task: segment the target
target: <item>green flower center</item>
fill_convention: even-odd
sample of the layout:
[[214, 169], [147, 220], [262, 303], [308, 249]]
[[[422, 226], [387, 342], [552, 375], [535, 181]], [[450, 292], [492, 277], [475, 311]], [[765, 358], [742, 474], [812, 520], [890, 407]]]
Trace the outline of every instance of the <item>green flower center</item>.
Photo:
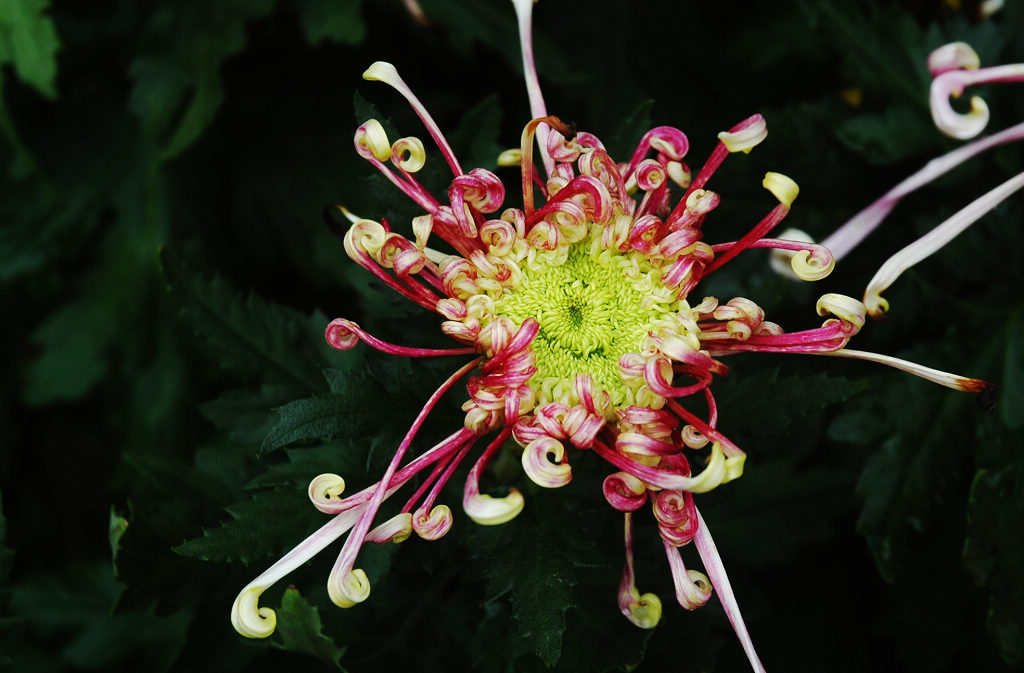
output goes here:
[[[651, 301], [651, 295], [637, 290], [636, 284], [650, 283], [651, 268], [637, 268], [630, 256], [602, 250], [590, 253], [592, 239], [585, 239], [571, 247], [563, 264], [552, 264], [539, 261], [525, 267], [521, 283], [514, 291], [501, 295], [495, 302], [495, 313], [507, 316], [518, 324], [531, 317], [539, 323], [539, 332], [532, 345], [538, 371], [530, 381], [543, 403], [547, 396], [542, 392], [572, 384], [577, 374], [589, 374], [597, 387], [609, 392], [613, 405], [621, 405], [629, 396], [617, 363], [624, 353], [640, 351], [642, 341], [665, 310], [665, 304]], [[627, 276], [626, 269], [632, 269], [632, 278]]]

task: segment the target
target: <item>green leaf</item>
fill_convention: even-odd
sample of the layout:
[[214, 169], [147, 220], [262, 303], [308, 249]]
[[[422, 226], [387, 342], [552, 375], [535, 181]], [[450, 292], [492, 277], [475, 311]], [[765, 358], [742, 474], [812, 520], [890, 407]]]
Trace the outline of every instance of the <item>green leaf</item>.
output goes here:
[[311, 439], [330, 439], [338, 437], [352, 438], [357, 437], [388, 421], [384, 406], [374, 400], [373, 396], [360, 394], [354, 390], [347, 393], [332, 392], [300, 399], [278, 408], [281, 418], [266, 437], [260, 450], [264, 452]]
[[499, 142], [503, 112], [502, 104], [497, 94], [491, 94], [465, 112], [456, 130], [448, 135], [449, 141], [464, 170], [480, 167], [492, 169], [496, 166], [497, 158], [504, 148]]
[[1024, 538], [1020, 535], [1024, 528], [1024, 462], [1019, 457], [1015, 463], [995, 470], [978, 470], [971, 488], [968, 512], [968, 529], [963, 554], [965, 564], [977, 584], [990, 594], [988, 625], [1004, 657], [1010, 662], [1018, 666], [1024, 663], [1024, 579], [1020, 571], [1024, 564]]
[[[865, 380], [852, 380], [822, 372], [810, 375], [796, 374], [781, 375], [778, 367], [762, 368], [752, 371], [735, 367], [733, 373], [716, 386], [715, 394], [724, 416], [722, 429], [729, 435], [756, 437], [785, 434], [793, 422], [799, 422], [800, 418], [834, 404], [847, 401], [869, 386]], [[740, 413], [728, 413], [738, 409]]]
[[[32, 336], [43, 349], [42, 355], [29, 364], [24, 398], [27, 404], [37, 406], [61, 400], [75, 400], [87, 393], [107, 372], [110, 352], [116, 341], [119, 325], [117, 311], [123, 307], [105, 297], [90, 296], [68, 304], [53, 312]], [[75, 326], [72, 337], [68, 326]]]
[[235, 389], [226, 391], [216, 398], [201, 405], [200, 410], [204, 417], [219, 428], [228, 432], [232, 441], [246, 445], [259, 445], [278, 422], [279, 417], [274, 408], [291, 400], [292, 396], [287, 386], [262, 385], [258, 388]]
[[225, 508], [233, 519], [216, 528], [204, 530], [203, 536], [189, 540], [175, 547], [174, 551], [182, 555], [210, 561], [230, 561], [239, 560], [247, 564], [255, 560], [278, 554], [287, 548], [301, 541], [296, 532], [310, 530], [315, 526], [325, 523], [323, 515], [313, 508], [303, 490], [285, 487], [255, 492], [250, 500], [240, 502]]
[[854, 117], [841, 124], [836, 131], [839, 138], [846, 146], [862, 155], [870, 164], [887, 164], [911, 158], [931, 148], [935, 142], [935, 132], [928, 117], [922, 115], [919, 109], [909, 106], [889, 106], [880, 114], [867, 114]]
[[61, 45], [52, 19], [45, 13], [50, 0], [4, 0], [0, 5], [0, 65], [10, 62], [19, 78], [47, 98], [53, 99], [57, 97], [56, 85], [57, 63], [56, 54]]
[[[856, 492], [865, 502], [857, 523], [857, 530], [867, 541], [881, 575], [890, 582], [894, 580], [908, 548], [910, 534], [926, 530], [937, 507], [959, 478], [958, 457], [962, 448], [970, 442], [964, 431], [970, 425], [959, 420], [969, 413], [979, 413], [970, 400], [917, 380], [898, 378], [884, 388], [876, 388], [884, 398], [878, 404], [900, 409], [903, 419], [898, 433], [887, 438], [868, 460], [856, 486]], [[878, 422], [881, 413], [869, 407], [862, 417], [864, 422]]]
[[217, 276], [209, 281], [189, 269], [164, 247], [159, 254], [165, 279], [182, 304], [185, 319], [225, 368], [248, 378], [263, 377], [264, 381], [284, 384], [296, 390], [320, 391], [326, 387], [315, 360], [316, 348], [312, 341], [320, 336], [308, 334], [308, 321], [297, 311], [272, 304], [251, 293], [246, 299]]
[[220, 68], [227, 58], [243, 50], [246, 44], [246, 23], [270, 14], [275, 0], [229, 0], [211, 5], [201, 0], [185, 0], [160, 6], [152, 15], [143, 35], [143, 49], [130, 66], [130, 73], [135, 85], [130, 96], [131, 109], [140, 119], [145, 133], [160, 147], [163, 161], [172, 158], [187, 148], [202, 134], [213, 119], [224, 98]]
[[117, 557], [121, 547], [120, 542], [129, 525], [128, 519], [118, 513], [115, 508], [111, 505], [109, 519], [108, 536], [115, 575], [117, 574], [116, 569]]
[[16, 586], [11, 604], [11, 612], [25, 619], [34, 631], [58, 636], [60, 659], [75, 668], [115, 670], [129, 663], [141, 670], [164, 671], [171, 667], [185, 643], [185, 636], [191, 617], [186, 611], [179, 611], [165, 616], [157, 615], [153, 609], [120, 611], [115, 609], [125, 587], [113, 577], [109, 563], [97, 562], [69, 567], [59, 576], [48, 574], [37, 575]]
[[283, 594], [281, 605], [277, 610], [277, 633], [281, 639], [279, 647], [288, 651], [312, 655], [340, 670], [344, 670], [339, 663], [347, 648], [336, 646], [331, 638], [325, 635], [317, 608], [310, 605], [296, 588], [290, 586]]
[[[566, 611], [573, 606], [572, 587], [577, 583], [573, 555], [579, 551], [577, 541], [568, 539], [571, 534], [563, 523], [541, 520], [535, 513], [543, 508], [543, 503], [535, 501], [521, 515], [508, 524], [484, 528], [477, 534], [473, 553], [486, 562], [489, 590], [496, 594], [508, 593], [519, 628], [519, 635], [531, 642], [535, 653], [548, 667], [555, 666], [561, 655]], [[557, 509], [557, 503], [550, 503]]]
[[362, 0], [307, 0], [302, 3], [301, 22], [307, 41], [314, 46], [326, 40], [331, 40], [354, 45], [359, 44], [365, 39], [366, 27], [361, 15]]

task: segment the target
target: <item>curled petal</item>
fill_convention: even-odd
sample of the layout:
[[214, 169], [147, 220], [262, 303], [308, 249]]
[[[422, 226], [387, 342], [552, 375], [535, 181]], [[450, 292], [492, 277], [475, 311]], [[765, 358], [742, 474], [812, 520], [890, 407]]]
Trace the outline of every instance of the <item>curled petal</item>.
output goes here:
[[963, 92], [964, 84], [963, 71], [954, 70], [942, 74], [931, 83], [930, 104], [933, 120], [937, 128], [947, 135], [961, 140], [973, 138], [982, 132], [987, 125], [990, 118], [990, 112], [984, 100], [978, 96], [971, 96], [970, 101], [970, 112], [960, 113], [953, 109], [949, 101], [950, 96], [958, 96]]
[[676, 161], [669, 161], [667, 164], [667, 171], [670, 178], [676, 185], [683, 189], [689, 187], [692, 179], [692, 175], [688, 167], [684, 163]]
[[413, 530], [422, 538], [426, 540], [436, 540], [446, 534], [450, 529], [453, 523], [453, 517], [449, 506], [441, 504], [432, 508], [429, 514], [422, 508], [416, 511], [411, 523]]
[[783, 174], [775, 172], [767, 172], [762, 183], [763, 187], [769, 191], [784, 205], [789, 209], [799, 192], [799, 188], [796, 182]]
[[650, 130], [644, 138], [649, 138], [650, 147], [665, 155], [669, 159], [677, 162], [684, 158], [689, 148], [688, 139], [682, 131], [673, 127], [665, 126], [660, 126]]
[[980, 65], [980, 58], [973, 48], [965, 42], [953, 42], [938, 48], [930, 54], [927, 61], [929, 70], [934, 77], [951, 70], [960, 69], [977, 69]]
[[977, 199], [913, 243], [900, 250], [883, 264], [869, 283], [865, 292], [864, 301], [869, 313], [876, 317], [888, 310], [888, 303], [881, 295], [904, 271], [926, 258], [944, 246], [955, 237], [1019, 189], [1024, 188], [1024, 173], [1020, 173]]
[[703, 606], [709, 599], [712, 593], [712, 585], [709, 579], [704, 574], [697, 571], [686, 569], [678, 549], [667, 542], [663, 541], [671, 570], [677, 599], [681, 606], [688, 610], [693, 610]]
[[651, 191], [658, 188], [664, 184], [667, 176], [665, 168], [657, 161], [652, 159], [648, 159], [641, 162], [638, 166], [636, 172], [636, 178], [638, 187], [644, 191]]
[[369, 597], [371, 586], [365, 572], [361, 569], [352, 569], [342, 575], [336, 564], [328, 579], [328, 592], [331, 599], [336, 605], [342, 608], [349, 608]]
[[415, 137], [406, 137], [398, 140], [391, 146], [391, 158], [394, 164], [403, 170], [409, 173], [415, 173], [422, 169], [425, 164], [426, 155], [424, 146], [421, 140]]
[[662, 612], [662, 605], [659, 597], [655, 594], [649, 592], [639, 596], [639, 591], [633, 591], [619, 597], [619, 606], [624, 615], [636, 626], [643, 629], [654, 629], [659, 622]]
[[521, 151], [517, 148], [503, 150], [499, 155], [496, 162], [498, 166], [507, 167], [519, 166], [521, 161]]
[[506, 496], [496, 498], [486, 494], [464, 494], [463, 507], [467, 515], [475, 522], [482, 525], [497, 525], [505, 523], [513, 519], [522, 511], [525, 501], [519, 490], [512, 488]]
[[411, 514], [406, 511], [397, 515], [377, 526], [368, 533], [366, 537], [366, 541], [379, 544], [394, 543], [399, 543], [409, 538], [413, 530], [413, 519]]
[[692, 449], [701, 449], [711, 440], [692, 425], [685, 425], [681, 432], [681, 438], [683, 443], [688, 447]]
[[571, 468], [568, 463], [563, 444], [554, 438], [548, 437], [540, 437], [530, 442], [523, 451], [522, 462], [524, 470], [529, 478], [538, 485], [547, 488], [555, 488], [564, 486], [572, 480]]
[[800, 250], [793, 254], [790, 263], [791, 270], [799, 279], [807, 281], [816, 281], [821, 280], [831, 274], [835, 267], [835, 259], [828, 249], [821, 246], [814, 245], [807, 249]]
[[344, 480], [341, 476], [331, 473], [324, 473], [314, 478], [310, 483], [308, 489], [308, 494], [310, 499], [316, 508], [325, 511], [322, 507], [332, 506], [336, 505], [339, 496], [343, 493], [346, 485]]
[[688, 610], [693, 610], [705, 605], [712, 595], [712, 585], [707, 576], [698, 571], [690, 569], [683, 575], [673, 577], [676, 589], [676, 597], [681, 606]]
[[380, 81], [392, 87], [404, 97], [427, 128], [432, 137], [448, 163], [454, 175], [462, 175], [463, 173], [449, 145], [438, 127], [423, 105], [408, 86], [402, 79], [394, 66], [390, 62], [376, 61], [363, 74], [363, 78], [370, 81]]
[[392, 147], [380, 122], [375, 119], [370, 119], [360, 126], [356, 131], [354, 140], [357, 153], [361, 156], [368, 159], [372, 157], [382, 162], [389, 160], [392, 155]]
[[633, 432], [622, 432], [615, 439], [615, 447], [619, 452], [634, 456], [663, 456], [675, 453], [679, 450], [675, 444], [654, 439], [641, 433]]
[[858, 330], [864, 326], [867, 309], [863, 303], [848, 296], [835, 293], [828, 293], [820, 297], [816, 305], [817, 312], [820, 316], [833, 315], [848, 323], [854, 325]]
[[346, 251], [353, 260], [360, 262], [360, 252], [371, 256], [376, 255], [387, 240], [387, 232], [380, 223], [370, 220], [360, 220], [351, 227], [346, 234], [344, 241]]
[[247, 638], [265, 638], [270, 636], [276, 628], [276, 614], [274, 610], [268, 607], [258, 607], [258, 601], [265, 588], [261, 586], [250, 586], [243, 590], [235, 600], [232, 608], [231, 617], [232, 624], [238, 633]]
[[762, 115], [756, 114], [734, 127], [728, 132], [722, 132], [717, 135], [719, 139], [730, 153], [739, 152], [749, 153], [751, 149], [762, 142], [767, 136], [767, 125]]
[[635, 511], [644, 505], [647, 499], [647, 489], [645, 484], [635, 476], [623, 471], [620, 471], [609, 475], [605, 478], [602, 488], [604, 495], [611, 506], [620, 511], [627, 512]]

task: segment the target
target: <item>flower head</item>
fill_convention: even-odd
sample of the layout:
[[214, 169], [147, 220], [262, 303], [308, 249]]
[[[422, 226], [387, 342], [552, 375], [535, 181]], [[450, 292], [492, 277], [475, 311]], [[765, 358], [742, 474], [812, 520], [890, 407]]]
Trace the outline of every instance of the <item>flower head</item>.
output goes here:
[[[520, 166], [513, 199], [497, 174], [481, 168], [463, 169], [440, 129], [391, 64], [375, 62], [363, 76], [395, 87], [416, 111], [453, 175], [445, 194], [430, 193], [415, 177], [426, 161], [425, 144], [415, 136], [390, 140], [379, 122], [368, 119], [355, 133], [355, 150], [423, 209], [406, 238], [384, 223], [353, 216], [343, 245], [351, 258], [403, 296], [438, 315], [441, 330], [458, 344], [440, 351], [381, 342], [347, 319], [332, 320], [325, 332], [329, 344], [345, 350], [362, 342], [389, 353], [413, 357], [461, 355], [468, 359], [428, 399], [379, 482], [343, 499], [344, 480], [325, 474], [312, 481], [308, 494], [316, 507], [334, 518], [240, 592], [231, 617], [237, 630], [248, 637], [264, 637], [274, 631], [274, 612], [256, 604], [263, 590], [344, 533], [349, 533], [328, 580], [331, 599], [346, 608], [368, 598], [370, 583], [355, 563], [362, 543], [400, 542], [414, 533], [428, 540], [443, 536], [453, 524], [450, 508], [436, 501], [460, 464], [476, 453], [463, 488], [463, 509], [477, 524], [492, 525], [508, 522], [522, 510], [525, 498], [514, 488], [500, 498], [481, 492], [480, 475], [497, 452], [514, 440], [526, 475], [541, 487], [558, 488], [571, 482], [573, 451], [594, 451], [610, 466], [602, 488], [609, 505], [623, 513], [626, 557], [618, 598], [621, 612], [639, 628], [655, 627], [663, 610], [659, 597], [637, 589], [633, 558], [633, 517], [649, 507], [660, 533], [679, 602], [686, 610], [702, 606], [717, 592], [754, 669], [762, 670], [710, 532], [693, 497], [742, 476], [746, 454], [718, 428], [718, 410], [710, 384], [729, 370], [721, 358], [742, 351], [850, 354], [842, 349], [864, 324], [866, 311], [862, 302], [839, 294], [823, 294], [816, 307], [823, 325], [787, 333], [748, 297], [720, 299], [698, 293], [700, 283], [746, 249], [767, 247], [787, 251], [794, 275], [812, 282], [826, 277], [835, 263], [827, 248], [803, 241], [768, 237], [791, 209], [799, 187], [782, 173], [766, 173], [763, 184], [775, 205], [738, 241], [707, 243], [702, 229], [723, 197], [709, 188], [714, 173], [730, 154], [748, 152], [767, 136], [766, 120], [756, 114], [723, 131], [712, 154], [694, 174], [685, 162], [690, 145], [683, 131], [662, 125], [645, 132], [630, 157], [612, 158], [596, 135], [573, 131], [544, 109], [528, 40], [531, 1], [515, 2], [523, 35], [523, 56], [534, 119], [525, 125], [519, 149], [503, 155], [501, 163]], [[464, 423], [434, 447], [408, 462], [405, 455], [424, 420], [442, 394], [465, 381]], [[397, 516], [377, 523], [378, 508], [418, 474], [422, 477]], [[705, 571], [685, 568], [679, 548], [693, 541]]]

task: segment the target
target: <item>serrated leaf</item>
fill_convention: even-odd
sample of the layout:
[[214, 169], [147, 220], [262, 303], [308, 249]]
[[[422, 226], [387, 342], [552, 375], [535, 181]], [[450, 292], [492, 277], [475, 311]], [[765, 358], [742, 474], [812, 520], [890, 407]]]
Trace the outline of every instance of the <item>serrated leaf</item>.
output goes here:
[[968, 529], [964, 547], [964, 563], [978, 585], [990, 593], [988, 625], [1006, 660], [1017, 666], [1024, 662], [1024, 582], [1020, 570], [1024, 565], [1024, 538], [1020, 535], [1024, 528], [1024, 462], [1019, 459], [1016, 463], [994, 470], [981, 470], [976, 474], [971, 488], [968, 512]]
[[290, 586], [283, 594], [281, 605], [277, 610], [277, 633], [281, 639], [280, 647], [285, 650], [314, 656], [340, 670], [345, 670], [339, 663], [347, 648], [335, 646], [333, 639], [325, 635], [317, 608], [310, 605], [296, 588]]
[[388, 424], [387, 405], [380, 402], [386, 397], [374, 381], [363, 375], [358, 375], [361, 385], [352, 385], [344, 392], [334, 392], [294, 401], [277, 408], [280, 419], [265, 439], [261, 447], [261, 451], [271, 451], [286, 445], [311, 440], [327, 440], [342, 437], [356, 439], [374, 428]]
[[200, 410], [204, 417], [219, 428], [227, 431], [233, 442], [248, 445], [259, 445], [278, 422], [279, 417], [274, 409], [290, 400], [292, 396], [287, 386], [263, 385], [256, 389], [238, 389], [225, 391], [220, 396], [201, 405]]
[[366, 452], [362, 450], [352, 450], [336, 443], [299, 448], [286, 448], [281, 451], [288, 458], [287, 462], [274, 465], [251, 480], [247, 486], [252, 487], [270, 486], [287, 483], [307, 483], [318, 474], [331, 473], [343, 475], [362, 471], [365, 466]]
[[901, 424], [901, 432], [886, 439], [868, 460], [856, 486], [856, 492], [865, 502], [857, 523], [857, 531], [866, 538], [881, 576], [890, 581], [894, 579], [907, 548], [909, 533], [924, 531], [929, 524], [934, 508], [957, 478], [957, 457], [961, 447], [969, 440], [964, 437], [964, 423], [960, 421], [966, 401], [961, 397], [945, 394], [946, 390], [929, 388], [918, 380], [897, 379], [885, 389], [886, 399], [899, 408], [905, 420]]
[[303, 491], [295, 488], [278, 488], [255, 492], [250, 500], [243, 501], [224, 508], [233, 519], [216, 528], [206, 529], [201, 537], [191, 539], [174, 548], [175, 553], [210, 561], [228, 561], [239, 560], [247, 564], [254, 560], [281, 553], [286, 548], [299, 542], [295, 532], [307, 530], [319, 523], [325, 523], [323, 516], [312, 507]]
[[[823, 372], [810, 375], [792, 374], [782, 375], [780, 369], [775, 367], [743, 372], [739, 375], [727, 377], [715, 390], [719, 405], [726, 414], [722, 426], [725, 433], [758, 437], [783, 434], [801, 417], [849, 399], [868, 387], [864, 380], [850, 380]], [[730, 409], [742, 410], [740, 414], [727, 414]]]
[[935, 142], [935, 133], [930, 119], [921, 115], [920, 110], [909, 106], [890, 106], [880, 114], [862, 115], [851, 118], [839, 126], [836, 131], [838, 137], [847, 147], [863, 156], [866, 161], [873, 164], [887, 164], [907, 159], [931, 148]]
[[300, 20], [308, 43], [314, 46], [326, 40], [331, 40], [354, 45], [359, 44], [365, 39], [366, 27], [361, 14], [362, 0], [308, 0], [302, 4]]
[[181, 301], [187, 321], [225, 368], [244, 376], [287, 385], [296, 390], [318, 391], [326, 388], [313, 354], [317, 351], [310, 341], [315, 337], [306, 332], [308, 324], [304, 316], [291, 309], [272, 304], [251, 293], [246, 299], [219, 277], [208, 280], [184, 266], [164, 247], [160, 253], [160, 260], [165, 279]]
[[576, 583], [574, 554], [581, 551], [563, 524], [543, 521], [525, 512], [510, 523], [481, 531], [477, 536], [482, 545], [473, 553], [487, 559], [488, 586], [493, 593], [508, 593], [521, 636], [530, 642], [536, 655], [549, 667], [554, 666], [561, 656], [566, 611], [573, 606], [572, 588]]
[[5, 0], [0, 5], [0, 66], [8, 62], [12, 63], [17, 76], [47, 98], [53, 99], [57, 97], [56, 85], [57, 61], [56, 55], [61, 45], [52, 19], [46, 13], [50, 0]]

